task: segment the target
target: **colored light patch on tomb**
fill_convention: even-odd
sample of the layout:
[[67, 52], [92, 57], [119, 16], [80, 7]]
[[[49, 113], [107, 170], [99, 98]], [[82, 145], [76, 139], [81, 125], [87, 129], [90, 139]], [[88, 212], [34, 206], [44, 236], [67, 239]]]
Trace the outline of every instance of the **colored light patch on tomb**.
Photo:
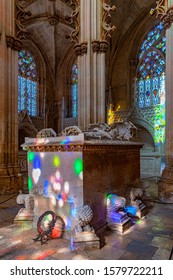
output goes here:
[[80, 174], [83, 170], [83, 162], [81, 158], [77, 158], [74, 162], [74, 170], [75, 174], [79, 176]]
[[71, 141], [69, 137], [66, 138], [60, 142], [60, 144], [65, 145], [69, 144]]
[[56, 155], [55, 155], [53, 159], [53, 162], [55, 167], [59, 167], [61, 163], [60, 157]]
[[30, 177], [28, 177], [28, 189], [29, 191], [32, 190], [33, 186], [32, 178]]
[[28, 161], [31, 162], [33, 161], [35, 156], [34, 152], [28, 152]]
[[45, 180], [44, 183], [44, 195], [47, 196], [48, 194], [49, 181], [47, 180]]
[[70, 189], [70, 186], [68, 182], [66, 181], [64, 184], [64, 190], [65, 194], [68, 194]]
[[41, 169], [41, 159], [39, 155], [40, 154], [35, 154], [33, 164], [33, 168], [36, 169]]

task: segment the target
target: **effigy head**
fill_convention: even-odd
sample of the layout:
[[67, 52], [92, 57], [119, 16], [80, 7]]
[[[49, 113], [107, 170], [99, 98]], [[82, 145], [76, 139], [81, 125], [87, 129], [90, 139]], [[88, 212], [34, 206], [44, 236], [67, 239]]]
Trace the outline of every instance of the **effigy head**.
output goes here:
[[143, 194], [143, 190], [140, 188], [132, 188], [130, 194], [130, 198], [131, 200], [135, 200], [137, 198], [141, 197]]

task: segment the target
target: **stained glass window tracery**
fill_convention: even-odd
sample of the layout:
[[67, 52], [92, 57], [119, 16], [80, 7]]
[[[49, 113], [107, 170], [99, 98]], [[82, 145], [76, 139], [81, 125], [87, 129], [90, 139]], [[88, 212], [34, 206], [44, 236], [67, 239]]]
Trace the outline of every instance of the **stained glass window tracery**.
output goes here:
[[[138, 54], [139, 62], [137, 71], [138, 85], [138, 104], [139, 108], [144, 108], [158, 104], [160, 104], [160, 96], [159, 98], [161, 84], [164, 82], [165, 84], [165, 62], [166, 42], [166, 38], [164, 33], [164, 29], [162, 23], [160, 23], [150, 30], [143, 43], [142, 44]], [[165, 88], [164, 93], [165, 95]]]
[[26, 50], [20, 50], [18, 54], [18, 113], [22, 110], [27, 110], [30, 116], [37, 116], [37, 93], [38, 89], [37, 78], [36, 64], [34, 59], [30, 52]]
[[150, 117], [150, 121], [154, 128], [155, 133], [154, 136], [154, 140], [156, 145], [160, 145], [161, 141], [163, 144], [165, 140], [165, 76], [165, 64], [166, 42], [166, 38], [163, 27], [162, 23], [160, 23], [150, 30], [143, 42], [139, 51], [138, 55], [139, 61], [137, 69], [138, 106], [147, 116], [147, 111], [152, 109], [154, 113]]
[[76, 62], [72, 67], [71, 79], [72, 83], [72, 90], [71, 88], [72, 92], [72, 117], [74, 117], [74, 118], [78, 116], [78, 66]]

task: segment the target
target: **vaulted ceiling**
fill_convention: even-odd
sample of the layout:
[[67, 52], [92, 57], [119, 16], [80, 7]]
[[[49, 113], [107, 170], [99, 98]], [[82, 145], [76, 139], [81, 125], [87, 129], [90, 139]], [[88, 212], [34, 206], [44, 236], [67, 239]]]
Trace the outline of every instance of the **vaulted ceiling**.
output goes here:
[[[71, 1], [61, 0], [21, 0], [20, 4], [25, 7], [26, 11], [30, 11], [31, 15], [23, 18], [23, 24], [30, 35], [30, 37], [34, 43], [39, 49], [50, 66], [53, 75], [55, 75], [56, 69], [58, 68], [58, 64], [62, 61], [68, 52], [71, 46], [70, 40], [66, 38], [72, 29], [70, 24], [66, 17], [68, 15], [70, 15], [71, 9], [69, 2]], [[150, 9], [156, 5], [156, 0], [113, 0], [110, 2], [116, 6], [116, 11], [112, 15], [112, 24], [116, 26], [116, 30], [113, 35], [112, 40], [112, 44], [114, 52], [118, 44], [128, 33], [134, 25], [139, 23], [145, 16], [149, 14]]]

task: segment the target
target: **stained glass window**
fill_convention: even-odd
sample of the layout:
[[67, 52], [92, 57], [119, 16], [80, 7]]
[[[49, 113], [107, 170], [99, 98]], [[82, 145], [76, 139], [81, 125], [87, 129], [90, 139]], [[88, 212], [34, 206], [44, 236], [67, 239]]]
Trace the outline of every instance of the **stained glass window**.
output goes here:
[[140, 49], [138, 54], [139, 62], [137, 71], [138, 85], [138, 104], [139, 108], [144, 108], [155, 105], [160, 104], [161, 100], [160, 96], [162, 87], [162, 93], [165, 94], [165, 61], [166, 43], [166, 39], [162, 23], [160, 23], [150, 30], [143, 42]]
[[18, 54], [18, 113], [22, 110], [27, 110], [30, 116], [37, 116], [37, 93], [38, 89], [37, 80], [37, 74], [35, 61], [33, 57], [30, 52], [25, 50], [21, 50]]
[[139, 51], [138, 57], [139, 61], [137, 69], [137, 77], [138, 99], [138, 108], [146, 114], [143, 115], [147, 115], [148, 110], [152, 110], [153, 114], [150, 114], [150, 122], [153, 126], [155, 131], [154, 140], [156, 145], [159, 145], [160, 143], [165, 141], [165, 63], [166, 43], [166, 39], [164, 29], [162, 23], [160, 23], [150, 30], [143, 42]]
[[72, 68], [72, 77], [71, 75], [72, 83], [72, 117], [77, 117], [78, 115], [78, 65], [76, 64], [74, 64]]

